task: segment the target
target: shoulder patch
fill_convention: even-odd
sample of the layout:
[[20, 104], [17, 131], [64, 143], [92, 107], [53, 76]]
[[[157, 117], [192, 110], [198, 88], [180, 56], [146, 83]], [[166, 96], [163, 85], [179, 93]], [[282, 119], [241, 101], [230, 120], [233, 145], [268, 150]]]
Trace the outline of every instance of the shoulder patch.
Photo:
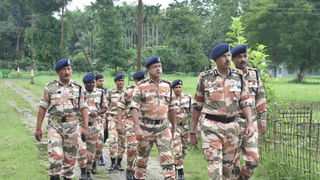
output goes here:
[[70, 81], [75, 85], [81, 87], [81, 84], [75, 81]]
[[137, 85], [143, 84], [144, 83], [150, 80], [147, 78], [146, 78], [142, 80], [137, 83]]
[[165, 79], [161, 79], [163, 82], [168, 83], [171, 87], [171, 82], [170, 81]]
[[255, 68], [247, 67], [247, 70], [250, 71], [256, 71], [256, 69]]
[[209, 69], [211, 70], [204, 71], [200, 73], [200, 76], [203, 76], [201, 77], [214, 74], [215, 69]]
[[57, 82], [58, 84], [58, 80], [52, 80], [54, 81], [50, 81], [50, 82], [46, 84], [46, 87], [49, 87], [56, 84]]

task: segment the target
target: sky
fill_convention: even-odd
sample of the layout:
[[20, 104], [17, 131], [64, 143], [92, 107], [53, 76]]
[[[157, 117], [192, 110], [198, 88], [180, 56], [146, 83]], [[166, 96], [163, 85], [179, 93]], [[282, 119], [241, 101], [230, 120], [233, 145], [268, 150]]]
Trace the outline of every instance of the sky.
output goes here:
[[[84, 10], [84, 6], [92, 4], [90, 3], [96, 1], [94, 0], [73, 0], [72, 3], [67, 6], [68, 9], [70, 10], [74, 10], [78, 8], [81, 10]], [[150, 0], [142, 0], [143, 4], [152, 5], [156, 5], [158, 3], [162, 5], [162, 8], [166, 8], [167, 7], [169, 3], [173, 2], [173, 0], [156, 0], [158, 1]], [[122, 2], [128, 2], [126, 3], [130, 4], [132, 3], [137, 4], [138, 0], [120, 0], [115, 4], [122, 4]]]

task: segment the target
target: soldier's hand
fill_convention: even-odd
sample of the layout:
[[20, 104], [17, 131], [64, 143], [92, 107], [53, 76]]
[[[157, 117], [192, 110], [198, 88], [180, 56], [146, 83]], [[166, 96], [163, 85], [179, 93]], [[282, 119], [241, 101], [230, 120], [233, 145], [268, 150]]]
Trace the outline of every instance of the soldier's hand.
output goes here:
[[88, 128], [82, 128], [82, 136], [83, 134], [86, 140], [88, 139]]
[[137, 127], [135, 131], [136, 135], [136, 139], [139, 141], [143, 140], [144, 138], [142, 129], [139, 127]]
[[37, 141], [41, 142], [42, 138], [42, 130], [40, 129], [36, 129], [35, 136], [35, 137]]
[[190, 143], [197, 149], [199, 149], [198, 145], [198, 141], [196, 133], [190, 133]]
[[120, 124], [119, 122], [117, 125], [117, 130], [119, 133], [123, 133], [123, 127], [122, 123]]
[[259, 126], [259, 131], [260, 131], [262, 136], [266, 133], [267, 129], [266, 120], [261, 120]]
[[253, 134], [255, 130], [254, 129], [252, 124], [248, 124], [246, 129], [245, 136], [247, 137], [251, 137]]

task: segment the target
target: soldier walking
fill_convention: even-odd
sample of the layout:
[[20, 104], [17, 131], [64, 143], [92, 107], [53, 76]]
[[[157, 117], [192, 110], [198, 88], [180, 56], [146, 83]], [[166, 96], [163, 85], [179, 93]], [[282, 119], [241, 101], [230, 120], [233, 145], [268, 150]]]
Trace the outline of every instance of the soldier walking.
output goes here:
[[[239, 125], [240, 130], [239, 141], [239, 147], [236, 156], [234, 164], [233, 174], [237, 179], [246, 180], [250, 178], [253, 174], [258, 165], [259, 160], [258, 141], [258, 122], [260, 122], [259, 125], [262, 136], [266, 131], [266, 104], [265, 93], [264, 89], [263, 84], [256, 69], [248, 67], [248, 59], [247, 52], [248, 46], [244, 44], [243, 45], [239, 45], [233, 48], [231, 52], [232, 54], [232, 59], [235, 67], [242, 70], [244, 79], [248, 85], [250, 96], [252, 103], [251, 107], [254, 133], [252, 137], [246, 137], [244, 133], [247, 126], [247, 122], [243, 113], [241, 113], [239, 118], [237, 118]], [[243, 156], [244, 164], [240, 169], [240, 154], [242, 150]]]
[[[171, 95], [170, 82], [161, 78], [162, 70], [162, 65], [158, 56], [153, 56], [147, 60], [145, 64], [149, 77], [139, 82], [136, 86], [133, 93], [131, 101], [131, 113], [134, 121], [136, 137], [138, 141], [138, 154], [135, 166], [135, 179], [145, 179], [147, 165], [151, 149], [154, 143], [156, 144], [160, 155], [160, 163], [162, 167], [163, 175], [165, 179], [175, 179], [175, 175], [174, 160], [171, 154], [171, 146], [172, 134], [175, 127], [175, 114], [173, 105], [171, 101]], [[170, 130], [169, 120], [172, 128]]]
[[[94, 163], [93, 164], [92, 174], [96, 174], [96, 163], [98, 160], [98, 165], [101, 166], [105, 166], [102, 149], [103, 149], [103, 145], [108, 137], [108, 122], [106, 119], [106, 114], [102, 114], [100, 117], [98, 122], [99, 122], [100, 131], [99, 138], [97, 145], [97, 150]], [[104, 87], [104, 76], [100, 74], [97, 74], [95, 80], [96, 78], [96, 88], [105, 90], [104, 91], [104, 95], [106, 96], [107, 90], [108, 89]]]
[[208, 171], [210, 179], [215, 180], [230, 179], [233, 165], [233, 160], [236, 153], [238, 142], [239, 129], [237, 121], [235, 121], [236, 118], [242, 110], [246, 118], [248, 125], [245, 133], [247, 137], [251, 137], [253, 133], [253, 129], [252, 125], [249, 93], [248, 88], [243, 78], [242, 71], [230, 68], [230, 48], [228, 43], [220, 43], [213, 48], [210, 56], [215, 62], [217, 66], [216, 68], [200, 73], [193, 106], [192, 118], [192, 122], [190, 130], [190, 141], [197, 149], [197, 139], [195, 130], [200, 116], [203, 118], [202, 121], [201, 133], [202, 137], [202, 146], [203, 152], [208, 163]]
[[35, 136], [36, 140], [41, 141], [42, 137], [42, 131], [41, 126], [47, 111], [49, 115], [47, 127], [48, 137], [49, 169], [50, 180], [60, 180], [60, 176], [62, 176], [64, 180], [71, 180], [74, 176], [74, 168], [76, 160], [78, 145], [78, 139], [80, 135], [78, 123], [79, 116], [81, 115], [83, 122], [83, 129], [82, 133], [87, 137], [88, 123], [88, 109], [84, 100], [83, 87], [78, 83], [71, 80], [72, 70], [71, 63], [71, 59], [65, 58], [60, 60], [56, 63], [55, 70], [59, 77], [59, 79], [51, 82], [46, 85], [44, 91], [39, 107]]
[[[133, 84], [133, 86], [129, 86], [122, 95], [119, 103], [118, 104], [118, 124], [117, 128], [118, 132], [125, 132], [127, 140], [127, 160], [126, 175], [126, 179], [129, 180], [134, 180], [134, 164], [136, 160], [137, 152], [137, 139], [136, 139], [134, 123], [130, 111], [130, 107], [132, 95], [135, 87]], [[136, 72], [133, 76], [134, 79], [136, 84], [145, 78], [145, 71], [141, 70]], [[122, 123], [121, 119], [125, 119], [124, 123]], [[124, 111], [124, 118], [122, 117], [123, 113]]]
[[176, 120], [176, 126], [175, 130], [173, 146], [175, 157], [175, 166], [178, 173], [178, 180], [184, 180], [183, 161], [184, 158], [187, 154], [189, 147], [189, 125], [188, 120], [191, 110], [192, 99], [190, 95], [187, 95], [183, 94], [183, 81], [181, 80], [174, 80], [171, 85], [171, 87], [174, 91], [174, 95], [172, 99], [173, 105], [175, 106]]
[[95, 74], [93, 73], [87, 73], [83, 78], [83, 83], [85, 84], [84, 99], [88, 106], [88, 113], [89, 117], [88, 124], [88, 137], [85, 141], [86, 143], [87, 161], [86, 168], [87, 178], [88, 180], [92, 180], [91, 175], [92, 168], [94, 161], [95, 156], [97, 149], [97, 145], [99, 137], [100, 132], [101, 132], [99, 120], [101, 114], [102, 116], [107, 110], [106, 97], [105, 99], [104, 91], [101, 89], [95, 88]]
[[126, 142], [125, 134], [117, 131], [117, 127], [118, 119], [117, 114], [118, 104], [120, 100], [120, 98], [125, 89], [124, 88], [124, 78], [125, 76], [122, 73], [118, 74], [114, 77], [114, 81], [116, 85], [116, 88], [113, 88], [107, 91], [107, 102], [109, 109], [107, 120], [108, 120], [108, 124], [109, 140], [108, 138], [110, 155], [111, 160], [111, 164], [109, 168], [106, 169], [109, 171], [113, 171], [115, 170], [124, 171], [124, 170], [121, 165], [121, 163], [123, 156], [125, 152], [125, 140]]

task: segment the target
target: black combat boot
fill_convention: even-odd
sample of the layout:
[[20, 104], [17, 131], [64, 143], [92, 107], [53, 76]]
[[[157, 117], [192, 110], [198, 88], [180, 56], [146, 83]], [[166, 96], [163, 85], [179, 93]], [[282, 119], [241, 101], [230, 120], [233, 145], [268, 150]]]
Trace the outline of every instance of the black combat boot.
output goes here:
[[134, 172], [127, 169], [126, 172], [126, 180], [134, 180]]
[[63, 180], [73, 180], [71, 178], [63, 177]]
[[117, 158], [117, 162], [116, 169], [118, 169], [120, 171], [124, 171], [124, 170], [121, 165], [122, 158]]
[[103, 155], [101, 155], [99, 160], [98, 163], [99, 166], [105, 166]]
[[184, 174], [183, 169], [178, 169], [178, 180], [184, 180]]
[[79, 180], [87, 180], [86, 168], [80, 168], [81, 170], [81, 174]]
[[93, 173], [91, 174], [96, 174], [97, 172], [96, 165], [96, 161], [94, 161], [92, 167], [91, 172]]
[[112, 171], [116, 170], [117, 165], [116, 164], [116, 158], [111, 158], [111, 164], [109, 168], [107, 168], [108, 171]]
[[58, 175], [53, 175], [55, 176], [50, 176], [50, 180], [60, 180], [60, 176]]
[[91, 176], [90, 170], [88, 170], [87, 173], [87, 180], [93, 180]]

